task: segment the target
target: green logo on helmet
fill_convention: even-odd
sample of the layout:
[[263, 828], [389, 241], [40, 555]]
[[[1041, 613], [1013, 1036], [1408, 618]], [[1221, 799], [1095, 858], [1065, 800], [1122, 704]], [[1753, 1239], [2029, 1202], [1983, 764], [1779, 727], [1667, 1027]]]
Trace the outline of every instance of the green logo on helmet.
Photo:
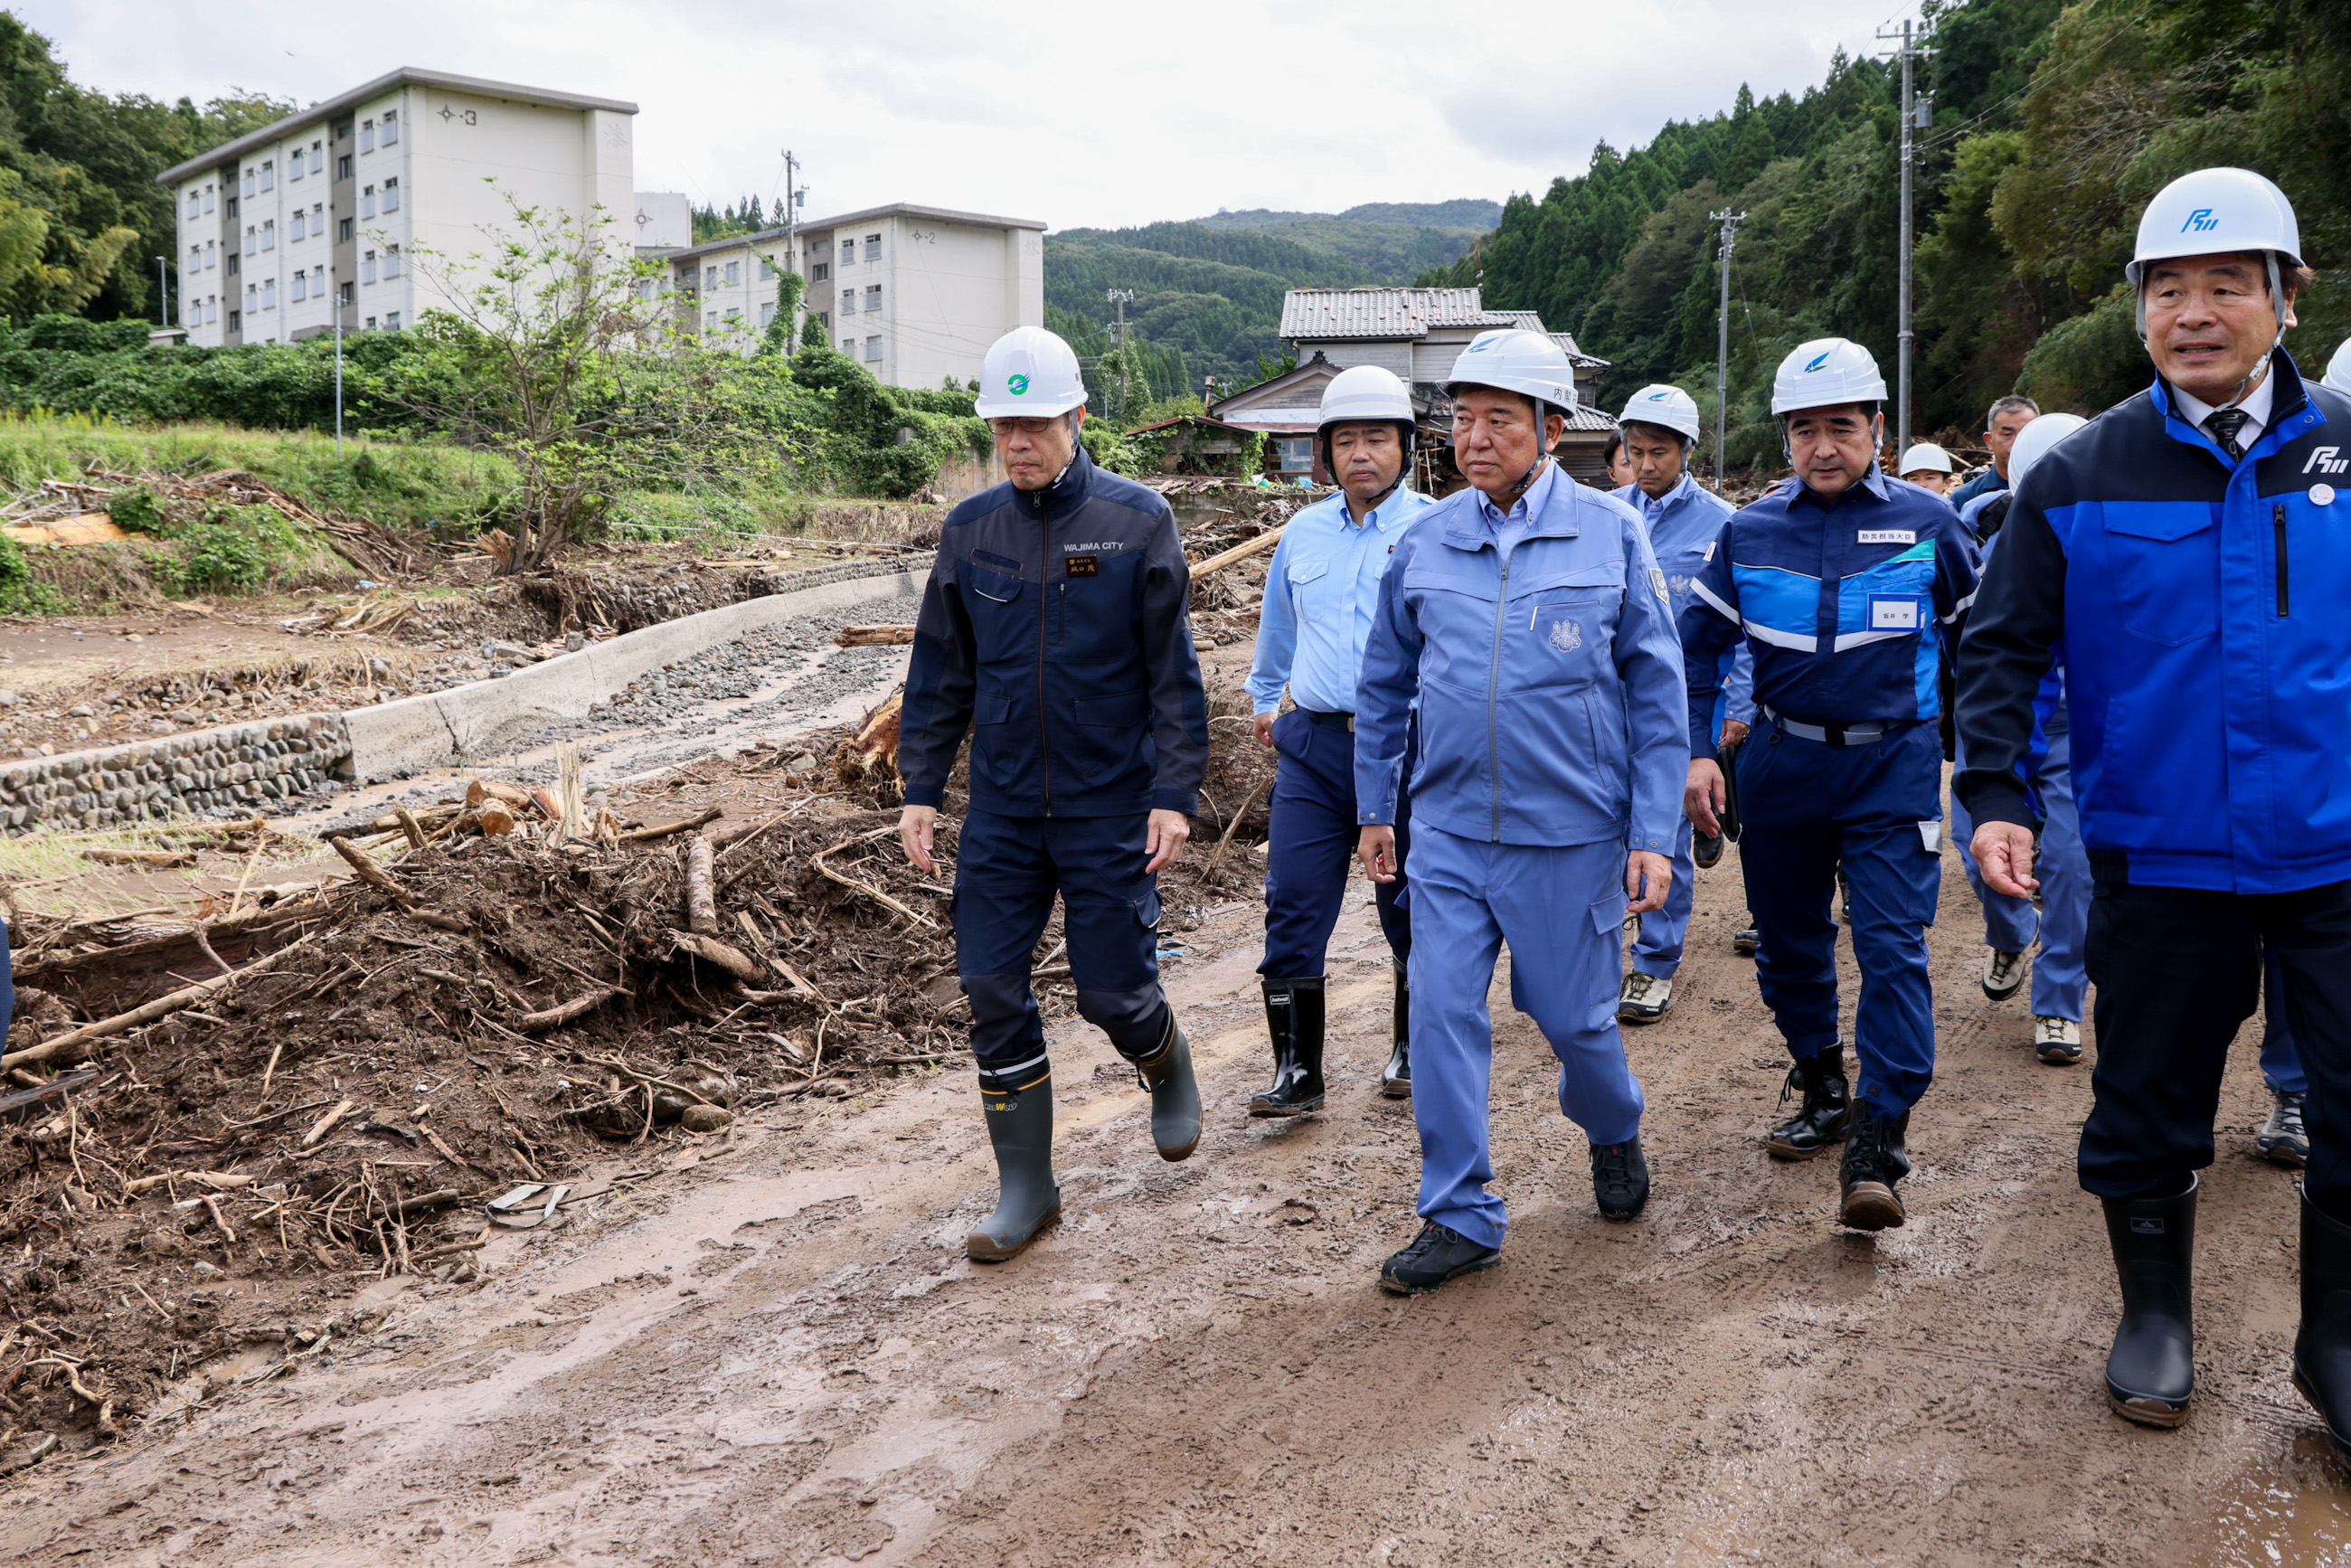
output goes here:
[[1008, 388], [1014, 396], [1024, 395], [1029, 387], [1029, 378], [1024, 375], [1016, 374], [1008, 378]]

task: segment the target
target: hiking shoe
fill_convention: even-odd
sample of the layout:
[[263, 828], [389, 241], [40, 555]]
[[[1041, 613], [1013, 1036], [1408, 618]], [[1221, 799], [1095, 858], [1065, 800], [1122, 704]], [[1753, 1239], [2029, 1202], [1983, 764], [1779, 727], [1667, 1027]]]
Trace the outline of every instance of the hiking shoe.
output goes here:
[[1992, 949], [1989, 951], [1981, 980], [1982, 992], [1991, 1000], [2004, 1000], [2013, 996], [2023, 983], [2026, 967], [2023, 953]]
[[1663, 1018], [1672, 1006], [1673, 978], [1635, 971], [1626, 976], [1621, 991], [1618, 1017], [1623, 1021], [1640, 1024], [1652, 1023]]
[[1488, 1270], [1499, 1261], [1499, 1249], [1480, 1246], [1443, 1225], [1430, 1219], [1410, 1244], [1384, 1262], [1379, 1281], [1384, 1288], [1395, 1294], [1416, 1294], [1431, 1292], [1459, 1275]]
[[1606, 1145], [1592, 1145], [1590, 1155], [1594, 1196], [1602, 1218], [1614, 1222], [1627, 1222], [1637, 1217], [1646, 1206], [1650, 1191], [1649, 1174], [1637, 1135], [1625, 1143]]
[[2256, 1136], [2256, 1148], [2262, 1157], [2282, 1166], [2298, 1169], [2306, 1166], [2309, 1146], [2304, 1118], [2304, 1093], [2273, 1091], [2273, 1111]]
[[1732, 946], [1735, 955], [1752, 956], [1759, 951], [1761, 944], [1760, 927], [1750, 925], [1735, 931], [1732, 939]]
[[1873, 1231], [1904, 1225], [1907, 1215], [1894, 1186], [1912, 1167], [1905, 1146], [1908, 1113], [1887, 1120], [1856, 1096], [1841, 1169], [1841, 1220], [1851, 1228]]
[[2033, 1043], [2038, 1058], [2043, 1063], [2053, 1065], [2072, 1065], [2079, 1062], [2084, 1052], [2079, 1021], [2044, 1014], [2034, 1019]]
[[1719, 863], [1724, 852], [1726, 840], [1722, 835], [1694, 831], [1692, 845], [1692, 857], [1694, 864], [1700, 869], [1711, 869]]

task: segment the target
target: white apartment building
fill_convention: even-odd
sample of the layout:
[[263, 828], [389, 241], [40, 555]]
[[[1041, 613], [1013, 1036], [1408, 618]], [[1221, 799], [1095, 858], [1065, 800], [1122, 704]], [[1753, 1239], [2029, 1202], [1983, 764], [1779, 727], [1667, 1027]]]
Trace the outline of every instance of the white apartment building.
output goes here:
[[950, 379], [959, 387], [977, 377], [987, 348], [1006, 330], [1043, 324], [1042, 222], [897, 204], [799, 225], [788, 242], [784, 228], [713, 241], [667, 254], [681, 324], [710, 345], [752, 354], [776, 315], [780, 271], [792, 269], [804, 279], [807, 324], [886, 383], [936, 388]]
[[625, 256], [632, 225], [632, 104], [405, 67], [164, 172], [156, 178], [173, 191], [179, 217], [180, 303], [188, 342], [202, 346], [292, 341], [331, 329], [338, 299], [344, 330], [399, 330], [446, 299], [413, 261], [421, 249], [462, 273], [465, 257], [491, 248], [484, 231], [511, 228], [507, 197], [586, 223], [601, 205]]

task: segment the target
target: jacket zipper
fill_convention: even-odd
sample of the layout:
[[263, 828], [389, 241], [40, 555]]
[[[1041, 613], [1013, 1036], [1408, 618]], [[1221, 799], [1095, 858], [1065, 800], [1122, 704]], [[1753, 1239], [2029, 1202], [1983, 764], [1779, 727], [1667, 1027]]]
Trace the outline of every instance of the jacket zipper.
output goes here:
[[2289, 612], [2288, 538], [2286, 509], [2283, 504], [2276, 504], [2273, 509], [2273, 523], [2276, 566], [2276, 613], [2281, 618], [2287, 618]]
[[1493, 632], [1493, 649], [1489, 671], [1489, 764], [1493, 783], [1493, 799], [1491, 819], [1492, 841], [1500, 842], [1501, 813], [1497, 711], [1499, 682], [1504, 632], [1510, 562], [1507, 554], [1501, 558]]
[[1042, 493], [1039, 497], [1040, 536], [1040, 603], [1037, 685], [1040, 706], [1040, 741], [1045, 816], [1051, 816], [1049, 712], [1047, 695], [1047, 643], [1049, 618], [1046, 597], [1042, 591], [1050, 573], [1050, 514]]

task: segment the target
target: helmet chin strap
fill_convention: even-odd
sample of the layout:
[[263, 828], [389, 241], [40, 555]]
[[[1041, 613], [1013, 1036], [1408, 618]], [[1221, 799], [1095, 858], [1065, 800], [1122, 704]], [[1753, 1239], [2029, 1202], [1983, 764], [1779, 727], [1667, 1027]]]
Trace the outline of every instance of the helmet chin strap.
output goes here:
[[1538, 454], [1534, 461], [1517, 481], [1503, 493], [1506, 502], [1514, 503], [1520, 498], [1541, 471], [1550, 455], [1544, 448], [1543, 434], [1547, 429], [1548, 405], [1540, 400], [1533, 400], [1535, 408], [1535, 425], [1538, 436]]
[[[2270, 347], [2234, 386], [2228, 399], [2215, 405], [2215, 412], [2237, 407], [2267, 368], [2283, 342], [2288, 308], [2282, 292], [2282, 276], [2275, 251], [2265, 251], [2264, 256], [2269, 287], [2277, 325]], [[2144, 281], [2137, 290], [2136, 310], [2137, 332], [2143, 345], [2148, 341]]]

